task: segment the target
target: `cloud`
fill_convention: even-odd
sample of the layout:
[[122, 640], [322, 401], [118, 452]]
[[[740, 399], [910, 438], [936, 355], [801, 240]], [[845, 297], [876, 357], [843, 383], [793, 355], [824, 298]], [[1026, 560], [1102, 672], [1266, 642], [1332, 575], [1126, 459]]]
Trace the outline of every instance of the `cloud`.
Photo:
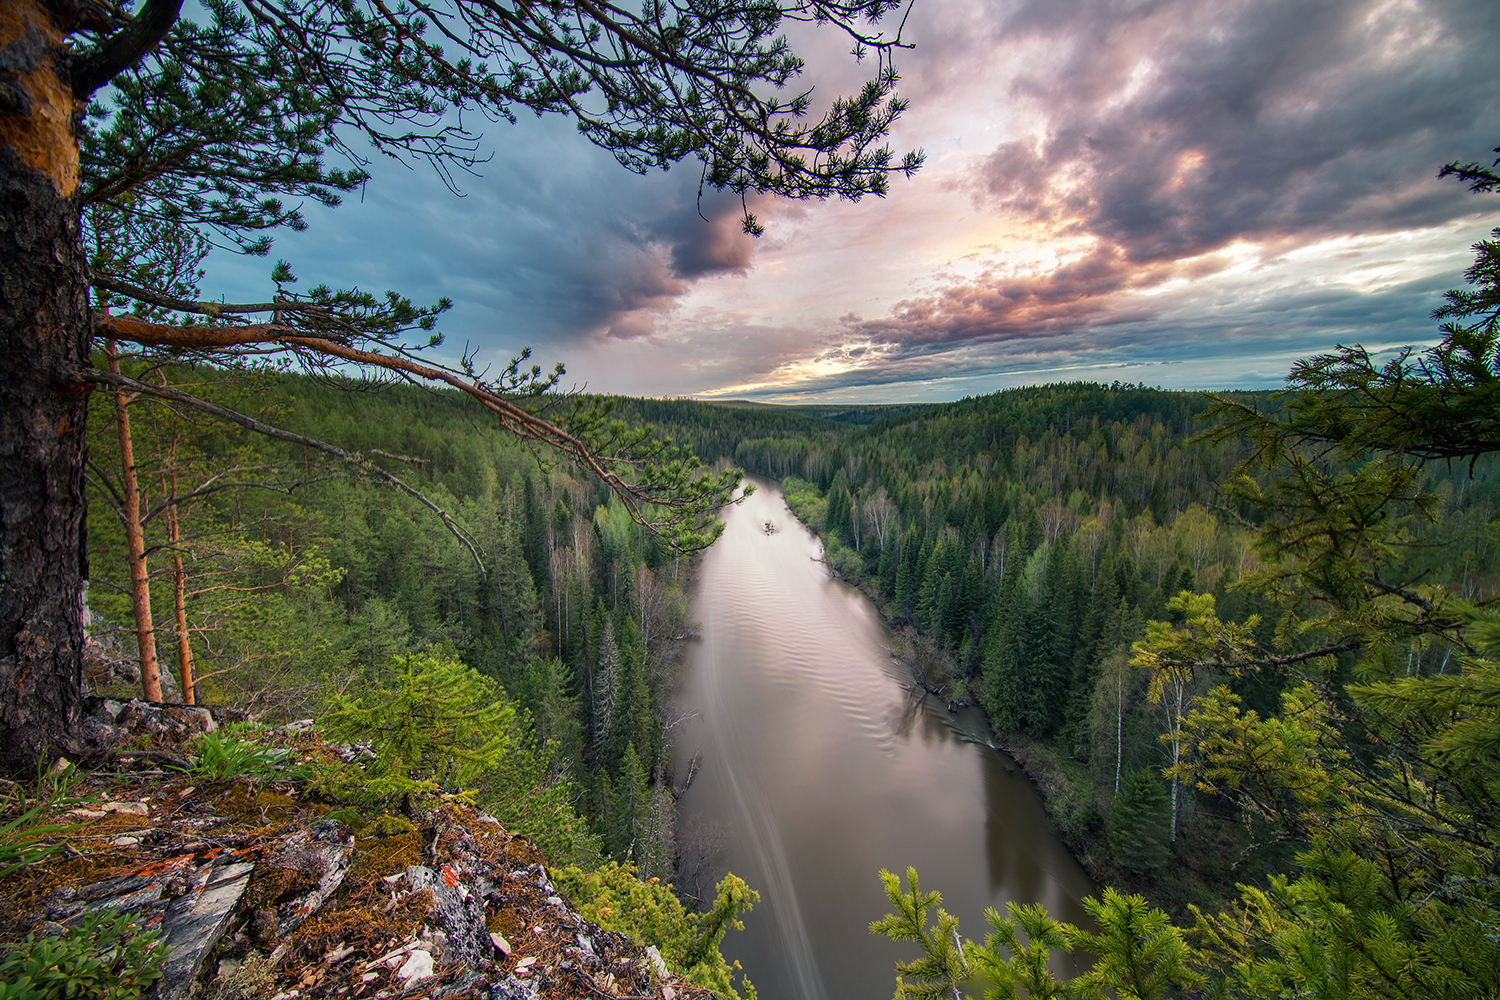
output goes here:
[[1008, 80], [1008, 96], [1034, 114], [1037, 129], [1000, 142], [974, 164], [970, 184], [984, 205], [1061, 237], [1090, 240], [1090, 252], [1049, 272], [1019, 277], [994, 268], [923, 297], [898, 301], [887, 318], [864, 325], [864, 333], [918, 343], [1045, 336], [1055, 331], [1131, 322], [1142, 317], [1138, 293], [1171, 280], [1203, 278], [1223, 268], [1222, 251], [1251, 243], [1271, 254], [1348, 233], [1384, 233], [1443, 224], [1476, 212], [1473, 196], [1434, 175], [1444, 161], [1479, 158], [1500, 136], [1497, 70], [1488, 40], [1500, 36], [1500, 6], [1482, 0], [1417, 3], [1406, 0], [1167, 0], [1147, 3], [1098, 0], [1028, 0], [1001, 11], [994, 24], [1003, 63], [1016, 62], [1016, 53], [1047, 53]]
[[1112, 297], [1126, 290], [1149, 288], [1165, 281], [1179, 269], [1169, 266], [1142, 267], [1131, 263], [1119, 248], [1105, 247], [1042, 275], [1002, 276], [990, 269], [976, 279], [950, 285], [934, 295], [899, 301], [888, 318], [859, 324], [859, 332], [876, 339], [921, 344], [959, 340], [991, 340], [1038, 337], [1062, 329], [1072, 330], [1100, 323], [1120, 323], [1144, 318], [1148, 311], [1142, 306], [1124, 307]]
[[[332, 214], [310, 207], [311, 231], [282, 237], [273, 255], [287, 257], [306, 282], [397, 289], [425, 302], [446, 294], [458, 303], [441, 325], [455, 354], [466, 343], [499, 362], [528, 343], [544, 363], [559, 358], [594, 389], [657, 394], [728, 392], [774, 397], [946, 398], [1024, 381], [1114, 376], [1176, 385], [1275, 384], [1291, 359], [1346, 341], [1412, 343], [1433, 333], [1426, 314], [1467, 263], [1465, 247], [1495, 224], [1500, 205], [1434, 177], [1442, 162], [1481, 160], [1500, 139], [1500, 7], [1491, 0], [916, 0], [905, 33], [919, 48], [898, 54], [902, 94], [913, 102], [891, 139], [897, 152], [924, 145], [930, 161], [914, 180], [895, 179], [887, 200], [817, 203], [748, 200], [769, 231], [757, 241], [741, 232], [739, 198], [700, 189], [697, 165], [633, 176], [557, 117], [496, 126], [488, 136], [497, 153], [457, 200], [427, 171], [379, 168], [366, 193]], [[847, 57], [848, 38], [824, 25], [791, 29], [817, 107], [856, 89], [872, 68]], [[267, 263], [212, 256], [210, 293], [257, 300], [265, 294]]]
[[[742, 274], [750, 265], [755, 243], [740, 231], [740, 201], [712, 193], [697, 204], [697, 174], [690, 169], [636, 175], [621, 169], [610, 154], [581, 140], [567, 120], [552, 118], [492, 126], [493, 156], [476, 175], [456, 177], [463, 196], [455, 196], [434, 173], [420, 167], [407, 170], [383, 160], [363, 195], [334, 210], [310, 205], [308, 232], [280, 234], [272, 256], [288, 258], [307, 284], [321, 282], [400, 291], [424, 302], [447, 294], [457, 305], [440, 323], [452, 342], [495, 343], [497, 355], [530, 344], [554, 353], [573, 353], [579, 344], [597, 338], [633, 339], [652, 335], [658, 317], [670, 311], [695, 282], [720, 274]], [[264, 297], [267, 262], [217, 253], [208, 258], [214, 288], [252, 300]]]

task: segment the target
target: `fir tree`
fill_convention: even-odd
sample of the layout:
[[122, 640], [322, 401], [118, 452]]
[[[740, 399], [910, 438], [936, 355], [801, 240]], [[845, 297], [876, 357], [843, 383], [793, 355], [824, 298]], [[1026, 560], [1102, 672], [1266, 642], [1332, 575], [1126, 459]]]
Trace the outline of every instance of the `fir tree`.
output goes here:
[[1170, 819], [1170, 800], [1159, 778], [1148, 769], [1132, 769], [1125, 774], [1111, 805], [1106, 821], [1106, 831], [1111, 852], [1119, 866], [1132, 870], [1145, 870], [1161, 866], [1169, 859]]

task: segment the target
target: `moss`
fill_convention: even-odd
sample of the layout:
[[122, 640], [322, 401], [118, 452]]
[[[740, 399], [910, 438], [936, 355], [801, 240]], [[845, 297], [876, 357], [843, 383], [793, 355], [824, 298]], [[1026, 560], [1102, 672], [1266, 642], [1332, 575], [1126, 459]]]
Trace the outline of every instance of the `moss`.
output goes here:
[[215, 979], [209, 987], [208, 1000], [254, 1000], [274, 994], [274, 973], [267, 960], [257, 955], [251, 955], [230, 975]]
[[307, 804], [287, 795], [268, 789], [258, 789], [255, 785], [237, 782], [230, 787], [227, 793], [215, 802], [213, 811], [253, 828], [266, 828], [291, 821], [302, 815], [321, 815], [327, 811], [326, 807]]
[[546, 864], [546, 859], [535, 846], [523, 838], [517, 836], [510, 839], [505, 846], [506, 855], [510, 860], [524, 864]]
[[419, 932], [428, 913], [430, 897], [426, 892], [400, 899], [395, 907], [389, 907], [385, 896], [368, 885], [342, 901], [342, 905], [326, 907], [308, 919], [292, 936], [298, 953], [316, 960], [337, 944], [357, 947], [369, 953], [379, 953], [394, 944], [411, 938]]
[[367, 882], [403, 871], [409, 866], [421, 864], [423, 856], [423, 838], [421, 832], [414, 829], [409, 832], [397, 834], [393, 836], [373, 838], [357, 842], [354, 848], [357, 860], [352, 876], [357, 882]]
[[370, 824], [367, 833], [372, 836], [387, 838], [416, 831], [416, 827], [411, 821], [403, 817], [387, 813], [380, 816]]
[[266, 907], [275, 907], [285, 900], [306, 891], [313, 883], [303, 874], [295, 870], [267, 865], [257, 865], [247, 886], [242, 907], [251, 912]]
[[110, 814], [91, 823], [80, 833], [84, 836], [112, 836], [120, 832], [151, 826], [151, 817], [119, 812]]
[[347, 807], [330, 811], [323, 815], [325, 819], [337, 821], [351, 828], [357, 836], [364, 836], [369, 832], [370, 823], [366, 820], [364, 812], [355, 808]]
[[516, 910], [508, 908], [494, 909], [488, 915], [486, 921], [488, 930], [500, 934], [513, 944], [524, 939], [527, 928], [526, 922]]
[[42, 916], [48, 896], [59, 887], [84, 887], [122, 873], [117, 859], [89, 851], [81, 857], [55, 858], [22, 869], [0, 883], [0, 898], [5, 902], [0, 911], [0, 941], [16, 941], [30, 931]]

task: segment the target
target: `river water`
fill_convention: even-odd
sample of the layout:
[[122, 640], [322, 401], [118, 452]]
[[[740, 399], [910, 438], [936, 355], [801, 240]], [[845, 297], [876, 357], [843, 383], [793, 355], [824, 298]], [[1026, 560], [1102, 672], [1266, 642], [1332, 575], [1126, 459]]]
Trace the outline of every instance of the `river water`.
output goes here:
[[877, 939], [867, 925], [891, 910], [876, 873], [917, 867], [924, 890], [936, 889], [966, 935], [979, 939], [988, 931], [982, 911], [1011, 901], [1041, 903], [1058, 919], [1087, 922], [1079, 901], [1095, 887], [1053, 832], [1032, 786], [1011, 759], [965, 736], [987, 731], [978, 713], [949, 714], [938, 700], [910, 690], [910, 676], [889, 653], [889, 634], [871, 603], [819, 563], [821, 542], [792, 517], [774, 483], [756, 479], [757, 493], [726, 513], [725, 534], [704, 556], [691, 608], [702, 633], [690, 646], [678, 707], [691, 716], [670, 730], [679, 773], [693, 754], [701, 754], [701, 768], [678, 806], [685, 846], [708, 852], [710, 870], [735, 872], [762, 894], [743, 931], [729, 933], [722, 950], [740, 962], [764, 1000], [880, 1000], [894, 993], [894, 961], [918, 957], [914, 946]]

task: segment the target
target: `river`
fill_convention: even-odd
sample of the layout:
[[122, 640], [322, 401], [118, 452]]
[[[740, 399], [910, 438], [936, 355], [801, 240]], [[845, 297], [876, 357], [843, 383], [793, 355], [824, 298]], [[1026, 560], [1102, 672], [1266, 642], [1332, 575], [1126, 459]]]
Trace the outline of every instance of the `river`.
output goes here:
[[964, 736], [985, 733], [983, 717], [971, 711], [951, 715], [938, 700], [910, 690], [910, 676], [889, 654], [889, 633], [871, 603], [857, 590], [832, 577], [820, 560], [821, 542], [793, 518], [774, 482], [756, 479], [756, 494], [726, 512], [725, 534], [704, 556], [691, 605], [702, 634], [690, 644], [678, 705], [690, 717], [670, 730], [679, 773], [689, 758], [701, 753], [701, 769], [679, 803], [679, 829], [688, 848], [708, 846], [710, 870], [735, 872], [762, 894], [743, 931], [728, 934], [722, 951], [741, 964], [764, 1000], [879, 1000], [894, 993], [894, 961], [918, 957], [915, 947], [875, 938], [867, 925], [890, 910], [876, 872], [916, 866], [924, 889], [937, 889], [967, 936], [981, 939], [988, 930], [982, 911], [1011, 901], [1043, 903], [1055, 918], [1086, 922], [1079, 900], [1095, 887], [1054, 833], [1031, 784], [1011, 759]]

